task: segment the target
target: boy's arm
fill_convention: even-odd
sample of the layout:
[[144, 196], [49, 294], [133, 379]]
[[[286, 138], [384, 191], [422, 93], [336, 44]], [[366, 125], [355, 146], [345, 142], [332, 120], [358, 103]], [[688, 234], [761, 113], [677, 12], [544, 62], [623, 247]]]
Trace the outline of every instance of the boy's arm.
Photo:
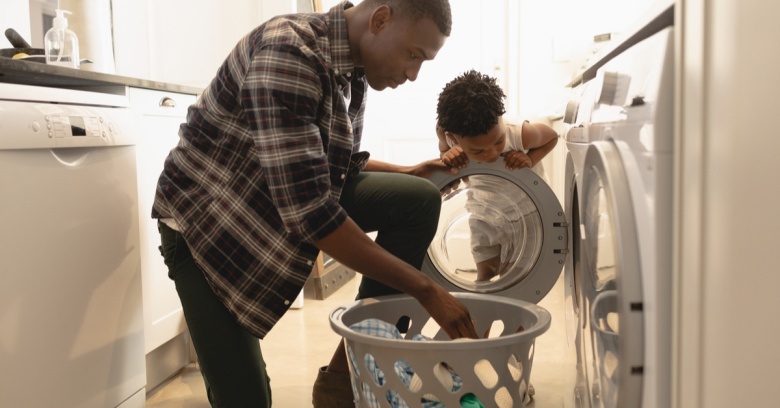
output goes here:
[[442, 156], [451, 149], [447, 142], [445, 132], [437, 123], [436, 128], [436, 132], [438, 139], [438, 145], [441, 157]]
[[558, 141], [558, 135], [552, 128], [544, 124], [538, 123], [533, 124], [527, 122], [522, 125], [522, 132], [523, 146], [529, 150], [527, 155], [531, 160], [534, 166], [541, 161], [556, 145]]
[[456, 145], [451, 148], [447, 142], [446, 137], [445, 130], [437, 124], [436, 127], [436, 132], [439, 142], [438, 144], [440, 152], [440, 158], [446, 165], [456, 169], [462, 169], [468, 164], [468, 158], [460, 146]]

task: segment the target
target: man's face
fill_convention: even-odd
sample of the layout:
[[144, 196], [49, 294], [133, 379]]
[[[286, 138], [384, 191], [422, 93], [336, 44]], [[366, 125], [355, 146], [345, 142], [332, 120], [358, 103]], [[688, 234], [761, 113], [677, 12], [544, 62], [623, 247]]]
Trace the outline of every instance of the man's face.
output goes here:
[[496, 161], [502, 153], [506, 143], [506, 138], [502, 118], [498, 123], [486, 133], [475, 136], [464, 137], [450, 132], [446, 132], [446, 136], [450, 138], [454, 143], [460, 146], [468, 157], [469, 161], [474, 161], [482, 163], [491, 163]]
[[392, 15], [385, 6], [377, 8], [372, 17], [370, 35], [364, 37], [360, 44], [360, 51], [367, 81], [374, 90], [382, 90], [387, 87], [395, 88], [408, 80], [412, 81], [416, 79], [423, 62], [434, 58], [443, 45], [447, 37], [442, 34], [435, 23], [431, 20], [426, 18], [414, 23], [397, 13]]

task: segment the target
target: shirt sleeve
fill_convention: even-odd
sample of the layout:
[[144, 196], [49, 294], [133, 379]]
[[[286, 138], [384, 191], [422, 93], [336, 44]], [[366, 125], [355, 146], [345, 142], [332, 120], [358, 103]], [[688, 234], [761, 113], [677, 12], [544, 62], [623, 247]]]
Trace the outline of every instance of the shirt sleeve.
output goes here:
[[316, 124], [323, 94], [320, 76], [310, 50], [295, 44], [276, 44], [264, 47], [253, 55], [246, 80], [243, 86], [241, 99], [253, 136], [257, 156], [267, 181], [271, 198], [287, 231], [295, 237], [307, 242], [314, 242], [328, 235], [346, 219], [346, 214], [330, 191], [329, 167], [319, 129]]

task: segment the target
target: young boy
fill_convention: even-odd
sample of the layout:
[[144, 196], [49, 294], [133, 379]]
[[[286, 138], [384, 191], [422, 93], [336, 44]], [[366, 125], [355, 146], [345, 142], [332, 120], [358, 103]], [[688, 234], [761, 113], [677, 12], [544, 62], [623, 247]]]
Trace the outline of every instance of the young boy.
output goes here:
[[[503, 101], [505, 94], [492, 77], [470, 70], [446, 84], [438, 99], [436, 132], [438, 137], [441, 157], [445, 164], [459, 169], [464, 168], [469, 161], [491, 163], [503, 158], [506, 167], [511, 170], [529, 167], [546, 180], [541, 160], [557, 145], [558, 134], [545, 124], [532, 124], [527, 121], [510, 121], [504, 119], [505, 108]], [[473, 176], [466, 180], [469, 191], [467, 208], [470, 212], [471, 247], [477, 269], [477, 282], [485, 282], [516, 265], [520, 258], [527, 260], [527, 256], [519, 256], [523, 249], [506, 251], [507, 243], [519, 238], [528, 242], [535, 239], [533, 228], [524, 228], [524, 236], [519, 237], [511, 230], [516, 222], [532, 222], [535, 208], [529, 208], [527, 197], [517, 197], [507, 200], [507, 191], [512, 191], [513, 186], [500, 187], [504, 179], [488, 176]], [[483, 215], [481, 211], [492, 206], [503, 213], [503, 222]], [[530, 269], [531, 265], [518, 265]]]

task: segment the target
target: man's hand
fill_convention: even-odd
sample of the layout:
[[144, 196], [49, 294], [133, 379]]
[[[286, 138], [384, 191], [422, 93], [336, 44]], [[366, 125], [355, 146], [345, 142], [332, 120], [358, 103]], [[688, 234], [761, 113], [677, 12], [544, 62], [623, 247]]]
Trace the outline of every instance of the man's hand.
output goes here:
[[447, 172], [451, 174], [458, 174], [458, 169], [447, 165], [440, 159], [431, 159], [412, 166], [402, 166], [379, 161], [370, 159], [363, 170], [367, 172], [385, 172], [406, 174], [424, 178], [428, 177], [433, 173], [437, 171]]
[[448, 150], [448, 151], [442, 154], [441, 159], [445, 164], [453, 168], [459, 169], [463, 169], [468, 163], [468, 158], [467, 156], [461, 147], [456, 145]]
[[511, 170], [527, 167], [532, 167], [533, 163], [531, 159], [524, 153], [519, 151], [511, 150], [503, 154], [506, 167]]
[[432, 286], [433, 294], [418, 300], [431, 316], [450, 337], [451, 339], [464, 338], [470, 338], [474, 339], [478, 338], [471, 317], [467, 308], [462, 303], [443, 288], [437, 285]]
[[457, 174], [458, 168], [453, 167], [446, 164], [440, 159], [431, 159], [410, 167], [412, 168], [406, 173], [412, 175], [419, 177], [426, 178], [436, 171], [446, 172], [452, 174]]

